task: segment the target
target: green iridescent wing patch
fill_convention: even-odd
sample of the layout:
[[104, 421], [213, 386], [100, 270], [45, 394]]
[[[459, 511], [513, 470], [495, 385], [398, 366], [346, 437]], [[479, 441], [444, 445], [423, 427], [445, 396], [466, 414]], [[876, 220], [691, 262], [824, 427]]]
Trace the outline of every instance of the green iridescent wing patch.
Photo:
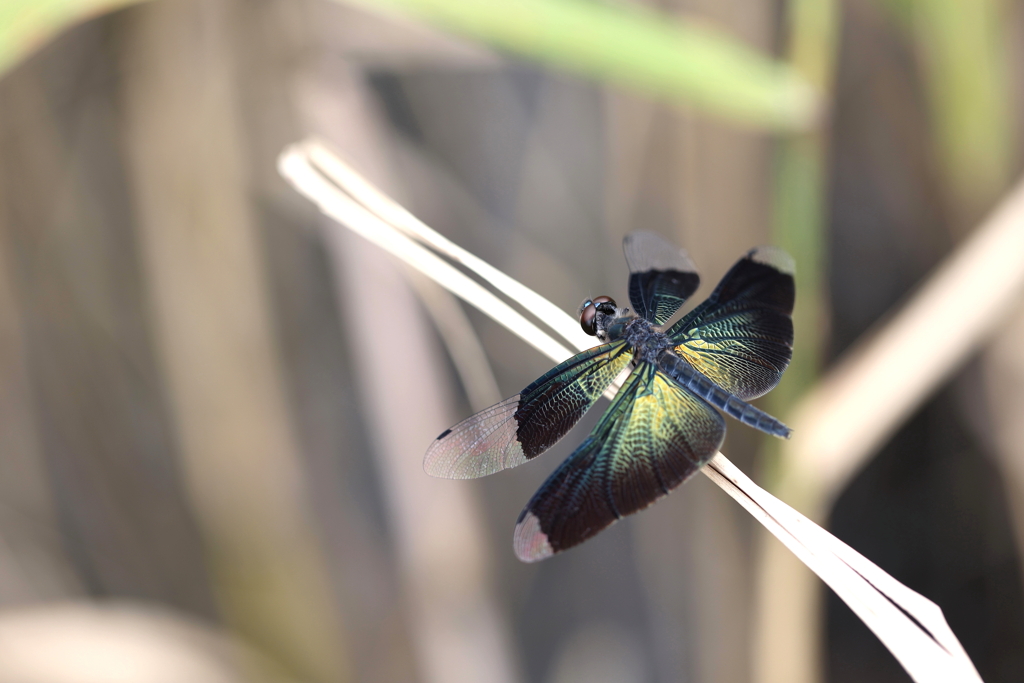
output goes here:
[[698, 288], [700, 280], [693, 263], [687, 254], [655, 233], [638, 230], [626, 236], [623, 242], [625, 256], [630, 270], [629, 293], [631, 304], [638, 315], [657, 325], [664, 325], [682, 305]]
[[643, 509], [691, 476], [717, 452], [724, 438], [725, 426], [723, 417], [704, 401], [681, 388], [649, 364], [643, 362], [630, 376], [595, 429], [573, 454], [554, 472], [533, 497], [519, 517], [514, 536], [514, 548], [519, 559], [529, 562], [540, 560], [588, 539], [620, 518]]
[[795, 293], [793, 260], [783, 250], [762, 246], [750, 252], [729, 270], [710, 297], [673, 326], [668, 333], [676, 345], [675, 351], [701, 373], [740, 399], [747, 400], [761, 396], [776, 386], [792, 358], [793, 336], [792, 315]]
[[441, 434], [430, 446], [424, 460], [424, 471], [433, 476], [455, 479], [476, 478], [519, 465], [539, 455], [564, 436], [596, 401], [612, 381], [629, 363], [632, 354], [622, 341], [595, 347], [583, 352], [556, 366], [517, 395], [481, 411]]

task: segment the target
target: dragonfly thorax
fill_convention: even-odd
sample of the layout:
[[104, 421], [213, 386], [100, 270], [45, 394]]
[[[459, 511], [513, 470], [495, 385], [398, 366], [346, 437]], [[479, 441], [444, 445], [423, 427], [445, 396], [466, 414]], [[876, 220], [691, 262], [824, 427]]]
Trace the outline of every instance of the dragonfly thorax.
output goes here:
[[580, 308], [580, 320], [583, 330], [603, 342], [625, 341], [631, 348], [637, 361], [644, 361], [654, 364], [661, 351], [674, 347], [670, 338], [647, 319], [630, 313], [629, 308], [618, 308], [610, 297], [602, 296], [586, 300]]
[[633, 350], [636, 361], [643, 361], [656, 365], [658, 356], [664, 351], [673, 347], [671, 339], [648, 320], [636, 316], [615, 319], [608, 327], [607, 341], [624, 340]]

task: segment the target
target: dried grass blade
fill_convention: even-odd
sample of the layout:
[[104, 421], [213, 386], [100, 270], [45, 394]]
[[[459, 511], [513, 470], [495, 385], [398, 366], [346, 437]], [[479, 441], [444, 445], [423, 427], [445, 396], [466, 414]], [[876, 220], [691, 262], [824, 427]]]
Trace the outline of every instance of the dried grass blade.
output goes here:
[[914, 680], [920, 683], [935, 681], [981, 681], [980, 677], [936, 605], [897, 581], [854, 550], [803, 515], [759, 487], [719, 453], [702, 471], [738, 502], [827, 584], [865, 623], [897, 658]]
[[306, 140], [301, 146], [314, 166], [321, 171], [357, 202], [394, 228], [456, 261], [488, 282], [496, 289], [532, 312], [558, 334], [580, 350], [593, 346], [593, 339], [583, 333], [577, 320], [537, 293], [452, 242], [429, 227], [392, 199], [383, 193], [317, 140]]
[[301, 145], [293, 145], [286, 149], [279, 158], [278, 166], [280, 174], [291, 182], [297, 190], [317, 205], [322, 212], [403, 261], [476, 307], [519, 336], [536, 349], [556, 362], [560, 362], [573, 355], [572, 351], [555, 340], [507, 304], [496, 297], [474, 281], [343, 193], [312, 165]]

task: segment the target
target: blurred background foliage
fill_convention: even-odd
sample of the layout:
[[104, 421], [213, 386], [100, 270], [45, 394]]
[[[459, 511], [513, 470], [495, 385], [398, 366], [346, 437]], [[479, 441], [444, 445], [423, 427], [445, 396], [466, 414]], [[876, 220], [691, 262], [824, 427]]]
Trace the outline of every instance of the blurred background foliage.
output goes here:
[[[840, 355], [873, 329], [971, 230], [1021, 170], [1024, 15], [1011, 0], [685, 0], [617, 2], [570, 0], [148, 0], [4, 0], [0, 19], [0, 682], [44, 681], [715, 681], [903, 681], [909, 678], [860, 622], [834, 598], [794, 622], [785, 610], [789, 587], [764, 581], [764, 533], [704, 478], [578, 549], [535, 567], [515, 562], [509, 535], [519, 509], [593, 416], [540, 464], [477, 482], [430, 482], [419, 467], [429, 439], [488, 400], [516, 392], [548, 368], [544, 358], [351, 237], [337, 234], [277, 176], [274, 158], [285, 145], [312, 132], [328, 140], [430, 225], [571, 311], [588, 295], [625, 295], [621, 235], [641, 227], [668, 235], [691, 251], [709, 285], [752, 245], [774, 241], [798, 261], [797, 349], [793, 367], [766, 403], [783, 417]], [[1019, 549], [1024, 535], [1024, 454], [1017, 438], [1024, 370], [1024, 325], [1009, 319], [992, 346], [958, 371], [848, 483], [823, 522], [881, 567], [940, 605], [986, 682], [1017, 681], [1024, 672], [1024, 600]], [[766, 484], [786, 480], [786, 456], [734, 424], [723, 451]], [[780, 494], [799, 509], [815, 492], [783, 489]], [[783, 594], [781, 610], [764, 597]]]

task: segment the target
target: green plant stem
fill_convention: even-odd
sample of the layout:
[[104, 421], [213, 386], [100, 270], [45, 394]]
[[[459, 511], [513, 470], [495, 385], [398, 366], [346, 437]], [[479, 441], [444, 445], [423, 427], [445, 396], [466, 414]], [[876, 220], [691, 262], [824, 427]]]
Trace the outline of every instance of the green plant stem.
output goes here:
[[809, 83], [787, 64], [773, 61], [742, 44], [706, 28], [672, 19], [629, 5], [611, 5], [581, 0], [353, 0], [364, 6], [403, 12], [439, 27], [527, 57], [607, 82], [628, 86], [668, 100], [690, 105], [743, 124], [775, 130], [803, 130], [813, 125], [818, 115], [818, 98]]
[[974, 224], [977, 217], [1006, 187], [1010, 179], [1015, 146], [1011, 143], [1011, 91], [1008, 75], [1006, 21], [1007, 9], [1005, 0], [913, 0], [913, 27], [925, 71], [933, 122], [933, 132], [943, 174], [956, 206], [955, 222], [961, 230]]
[[[779, 386], [771, 395], [773, 408], [783, 415], [814, 381], [820, 371], [826, 331], [826, 258], [827, 128], [823, 125], [813, 130], [786, 135], [780, 142], [775, 157], [773, 233], [775, 241], [793, 255], [798, 265], [796, 275], [797, 296], [794, 314], [795, 348], [793, 361]], [[793, 68], [807, 78], [818, 93], [831, 93], [838, 31], [838, 5], [832, 0], [795, 0], [789, 4], [789, 41], [787, 53]]]

